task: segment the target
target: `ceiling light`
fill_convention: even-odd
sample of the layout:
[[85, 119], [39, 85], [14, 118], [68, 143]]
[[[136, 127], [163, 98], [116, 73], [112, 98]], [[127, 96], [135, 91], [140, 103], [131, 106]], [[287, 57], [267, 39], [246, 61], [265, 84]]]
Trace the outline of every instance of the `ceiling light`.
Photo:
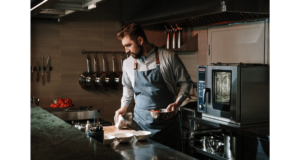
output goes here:
[[49, 0], [45, 0], [43, 1], [32, 8], [31, 7], [31, 11], [41, 5], [47, 1]]
[[88, 9], [91, 9], [96, 8], [96, 4], [90, 4], [92, 5], [88, 5]]

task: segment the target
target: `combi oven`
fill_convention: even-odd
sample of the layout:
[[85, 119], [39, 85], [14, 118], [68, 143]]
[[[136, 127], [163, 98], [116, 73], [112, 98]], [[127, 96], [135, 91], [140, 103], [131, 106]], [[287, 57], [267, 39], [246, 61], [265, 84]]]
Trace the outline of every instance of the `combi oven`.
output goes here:
[[198, 92], [197, 111], [202, 113], [202, 117], [205, 117], [237, 124], [248, 124], [262, 122], [269, 122], [269, 66], [261, 64], [243, 64], [245, 63], [231, 64], [218, 63], [211, 65], [198, 65], [198, 77], [197, 88]]

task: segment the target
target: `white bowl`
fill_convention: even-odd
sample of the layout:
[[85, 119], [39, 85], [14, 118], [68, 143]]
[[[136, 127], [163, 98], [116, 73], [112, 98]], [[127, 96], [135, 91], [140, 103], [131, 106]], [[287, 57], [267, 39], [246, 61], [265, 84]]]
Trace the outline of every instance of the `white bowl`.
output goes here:
[[117, 133], [113, 135], [115, 136], [115, 138], [121, 143], [126, 143], [130, 141], [132, 139], [133, 135], [132, 133]]
[[104, 135], [104, 145], [109, 145], [114, 141], [115, 137], [115, 136], [108, 135]]
[[135, 131], [137, 132], [133, 132], [133, 134], [137, 140], [146, 140], [151, 136], [151, 132], [147, 131]]

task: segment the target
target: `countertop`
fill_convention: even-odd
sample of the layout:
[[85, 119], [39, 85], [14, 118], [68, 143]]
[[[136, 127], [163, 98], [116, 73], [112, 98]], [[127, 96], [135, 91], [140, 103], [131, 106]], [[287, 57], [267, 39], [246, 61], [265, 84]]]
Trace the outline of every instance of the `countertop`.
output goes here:
[[110, 148], [105, 146], [92, 138], [89, 137], [85, 134], [62, 120], [41, 108], [37, 106], [32, 104], [31, 109], [31, 159], [34, 160], [45, 160], [49, 159], [53, 160], [57, 160], [64, 159], [62, 160], [70, 159], [74, 160], [81, 159], [93, 160], [94, 159], [117, 160], [121, 160], [126, 159], [125, 157]]
[[[163, 160], [167, 159], [178, 160], [196, 160], [196, 159], [190, 156], [178, 151], [163, 145], [152, 140], [151, 139], [140, 141], [134, 138], [132, 138], [129, 143], [120, 143], [116, 140], [109, 145], [111, 146], [106, 146], [114, 150], [130, 160]], [[114, 135], [115, 133], [122, 132], [131, 133], [135, 131], [130, 129], [131, 128], [125, 129], [118, 129], [114, 126], [105, 126], [104, 129], [104, 134], [107, 135]]]
[[[128, 143], [120, 143], [116, 140], [108, 146], [105, 146], [74, 127], [43, 109], [37, 106], [32, 104], [31, 109], [31, 160], [49, 159], [54, 160], [65, 159], [70, 159], [74, 160], [79, 159], [86, 159], [91, 160], [95, 159], [116, 160], [122, 159], [139, 160], [149, 159], [158, 160], [164, 159], [183, 160], [195, 160], [195, 158], [151, 140], [150, 139], [143, 141], [138, 141], [134, 138]], [[111, 135], [118, 132], [134, 132], [131, 129], [123, 130], [116, 129], [115, 126], [104, 127], [104, 134]]]

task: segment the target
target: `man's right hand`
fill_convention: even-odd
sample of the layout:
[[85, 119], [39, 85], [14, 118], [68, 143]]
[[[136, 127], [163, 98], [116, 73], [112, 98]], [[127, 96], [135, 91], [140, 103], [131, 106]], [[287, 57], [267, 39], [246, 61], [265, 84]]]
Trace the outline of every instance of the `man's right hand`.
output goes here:
[[115, 112], [115, 114], [114, 118], [115, 124], [118, 122], [118, 118], [120, 114], [123, 116], [125, 115], [127, 111], [127, 107], [125, 106], [123, 107], [122, 107]]

